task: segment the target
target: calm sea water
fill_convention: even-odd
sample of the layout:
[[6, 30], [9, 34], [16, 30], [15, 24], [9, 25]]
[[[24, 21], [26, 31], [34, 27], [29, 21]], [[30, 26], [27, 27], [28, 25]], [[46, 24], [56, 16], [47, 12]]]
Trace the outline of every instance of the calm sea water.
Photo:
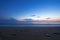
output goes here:
[[56, 26], [60, 26], [60, 22], [20, 22], [22, 23], [12, 24], [4, 25], [0, 25], [1, 26], [15, 26], [13, 27], [18, 26], [35, 26], [33, 27], [38, 26], [41, 27], [39, 26], [46, 27], [54, 26], [52, 27]]

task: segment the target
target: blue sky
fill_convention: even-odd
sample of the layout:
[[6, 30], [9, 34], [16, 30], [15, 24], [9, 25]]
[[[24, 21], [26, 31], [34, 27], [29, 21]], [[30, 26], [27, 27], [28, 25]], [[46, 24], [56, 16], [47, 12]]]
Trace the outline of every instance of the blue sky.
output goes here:
[[[60, 0], [0, 0], [1, 10], [0, 8], [1, 12], [0, 17], [8, 18], [6, 17], [10, 18], [11, 17], [19, 20], [22, 19], [28, 19], [26, 18], [31, 19], [29, 18], [34, 19], [39, 19], [37, 18], [39, 15], [40, 19], [43, 19], [49, 17], [53, 19], [60, 19]], [[32, 15], [35, 15], [33, 18]]]

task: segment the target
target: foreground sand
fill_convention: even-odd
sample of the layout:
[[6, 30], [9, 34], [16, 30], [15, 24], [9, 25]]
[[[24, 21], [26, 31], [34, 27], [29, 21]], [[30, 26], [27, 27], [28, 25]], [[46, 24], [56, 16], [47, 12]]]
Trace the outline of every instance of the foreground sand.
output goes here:
[[0, 40], [60, 40], [60, 27], [0, 27]]

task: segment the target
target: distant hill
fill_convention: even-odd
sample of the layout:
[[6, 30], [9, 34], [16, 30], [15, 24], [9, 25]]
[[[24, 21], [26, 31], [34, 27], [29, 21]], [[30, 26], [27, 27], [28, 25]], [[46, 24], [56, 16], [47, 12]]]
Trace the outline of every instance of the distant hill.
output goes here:
[[16, 19], [12, 18], [8, 19], [0, 19], [0, 25], [14, 25], [18, 23], [18, 21]]

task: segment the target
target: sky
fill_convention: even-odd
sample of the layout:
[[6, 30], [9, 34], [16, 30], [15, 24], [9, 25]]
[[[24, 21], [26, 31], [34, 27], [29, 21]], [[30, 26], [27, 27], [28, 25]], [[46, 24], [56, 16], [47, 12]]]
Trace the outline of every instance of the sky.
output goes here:
[[46, 20], [48, 18], [53, 21], [56, 20], [60, 20], [60, 0], [0, 0], [0, 6], [1, 4], [0, 8], [1, 12], [0, 13], [0, 18], [14, 18], [18, 20], [27, 19], [40, 20]]

